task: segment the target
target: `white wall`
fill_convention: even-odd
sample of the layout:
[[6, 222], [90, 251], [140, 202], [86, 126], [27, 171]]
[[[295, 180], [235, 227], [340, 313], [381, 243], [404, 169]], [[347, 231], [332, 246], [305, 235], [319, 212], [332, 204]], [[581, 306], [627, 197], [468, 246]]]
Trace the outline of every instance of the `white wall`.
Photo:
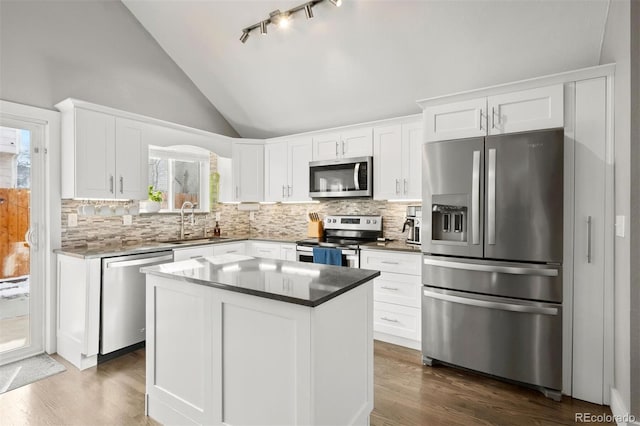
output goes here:
[[631, 180], [632, 184], [631, 203], [631, 218], [630, 225], [632, 234], [631, 241], [631, 258], [636, 260], [631, 266], [631, 325], [631, 413], [635, 414], [636, 418], [640, 420], [640, 262], [636, 261], [640, 258], [640, 1], [632, 1], [631, 6], [631, 30], [631, 113], [632, 120], [631, 135]]
[[237, 136], [236, 132], [182, 71], [138, 22], [123, 4], [116, 0], [101, 0], [95, 1], [35, 0], [31, 1], [0, 1], [0, 99], [50, 109], [58, 102], [68, 97], [72, 97], [201, 129], [230, 136]]
[[[614, 0], [610, 2], [608, 18], [606, 24], [600, 64], [616, 62], [614, 102], [615, 164], [615, 215], [624, 215], [630, 221], [630, 200], [631, 188], [630, 169], [631, 165], [630, 132], [631, 121], [630, 98], [630, 23], [630, 0]], [[615, 276], [614, 293], [614, 386], [621, 397], [626, 409], [630, 408], [630, 270], [630, 237], [627, 228], [625, 237], [615, 237], [615, 259], [614, 272]]]

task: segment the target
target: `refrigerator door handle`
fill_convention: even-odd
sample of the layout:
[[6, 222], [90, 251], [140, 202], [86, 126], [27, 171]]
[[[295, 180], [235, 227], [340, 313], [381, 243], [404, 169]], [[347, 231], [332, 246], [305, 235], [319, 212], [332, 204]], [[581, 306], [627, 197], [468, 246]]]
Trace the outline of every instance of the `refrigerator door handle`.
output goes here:
[[472, 190], [471, 194], [472, 202], [471, 220], [472, 244], [477, 246], [480, 242], [479, 236], [480, 222], [480, 156], [480, 151], [473, 151], [472, 176]]
[[482, 300], [445, 294], [435, 292], [428, 290], [423, 291], [424, 296], [445, 301], [450, 302], [473, 306], [491, 309], [495, 309], [507, 311], [527, 313], [547, 315], [558, 315], [558, 309], [551, 307], [542, 307], [526, 305], [507, 303]]
[[513, 266], [491, 265], [450, 261], [446, 261], [427, 258], [423, 258], [423, 263], [426, 265], [456, 269], [485, 272], [489, 272], [504, 273], [516, 275], [525, 275], [540, 276], [555, 277], [559, 274], [558, 269], [537, 268], [517, 267]]
[[496, 222], [496, 148], [488, 149], [488, 152], [487, 197], [487, 244], [492, 245], [496, 245], [496, 228], [495, 230]]

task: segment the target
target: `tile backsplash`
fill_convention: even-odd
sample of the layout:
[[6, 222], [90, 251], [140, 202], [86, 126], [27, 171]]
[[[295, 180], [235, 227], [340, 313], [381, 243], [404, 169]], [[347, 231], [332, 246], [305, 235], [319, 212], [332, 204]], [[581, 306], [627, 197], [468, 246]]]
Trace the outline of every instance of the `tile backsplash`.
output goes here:
[[[209, 236], [212, 236], [216, 211], [221, 215], [220, 225], [223, 236], [255, 238], [302, 239], [306, 237], [309, 212], [316, 212], [322, 217], [333, 214], [383, 215], [384, 237], [396, 240], [406, 239], [406, 234], [401, 232], [405, 214], [406, 206], [417, 204], [354, 199], [350, 200], [323, 201], [319, 203], [281, 204], [262, 204], [251, 221], [249, 211], [240, 211], [236, 204], [218, 204], [213, 206], [211, 214], [196, 214], [196, 224], [185, 223], [185, 236], [202, 237], [206, 226]], [[180, 231], [180, 214], [145, 214], [133, 216], [131, 225], [123, 225], [123, 216], [78, 216], [78, 225], [72, 227], [68, 227], [68, 214], [77, 212], [77, 208], [84, 203], [79, 200], [62, 200], [62, 248], [92, 246], [136, 244], [147, 241], [167, 240], [178, 238]]]

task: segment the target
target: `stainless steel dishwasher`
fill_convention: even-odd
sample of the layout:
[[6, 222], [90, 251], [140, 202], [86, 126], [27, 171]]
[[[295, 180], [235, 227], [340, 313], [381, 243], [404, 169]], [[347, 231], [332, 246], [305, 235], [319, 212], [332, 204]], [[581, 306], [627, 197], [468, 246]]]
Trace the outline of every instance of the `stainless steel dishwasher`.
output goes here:
[[171, 251], [163, 251], [136, 255], [129, 255], [102, 259], [101, 317], [100, 354], [104, 355], [144, 341], [145, 337], [145, 275], [139, 272], [141, 267], [170, 262], [174, 259]]

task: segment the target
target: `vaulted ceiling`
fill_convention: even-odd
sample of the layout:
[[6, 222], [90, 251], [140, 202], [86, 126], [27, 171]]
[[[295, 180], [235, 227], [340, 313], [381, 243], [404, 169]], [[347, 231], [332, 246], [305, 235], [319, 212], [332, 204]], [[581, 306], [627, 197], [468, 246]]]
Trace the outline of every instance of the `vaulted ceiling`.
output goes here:
[[327, 1], [314, 6], [314, 19], [306, 20], [303, 13], [297, 14], [288, 29], [282, 30], [269, 25], [267, 37], [254, 30], [244, 45], [239, 40], [242, 29], [265, 18], [275, 9], [286, 10], [305, 1], [265, 0], [260, 1], [228, 0], [199, 1], [183, 0], [152, 1], [122, 0], [131, 12], [238, 132], [243, 137], [270, 137], [420, 112], [415, 100], [564, 71], [598, 64], [609, 0], [503, 0], [499, 1], [413, 0], [345, 0], [339, 9]]

